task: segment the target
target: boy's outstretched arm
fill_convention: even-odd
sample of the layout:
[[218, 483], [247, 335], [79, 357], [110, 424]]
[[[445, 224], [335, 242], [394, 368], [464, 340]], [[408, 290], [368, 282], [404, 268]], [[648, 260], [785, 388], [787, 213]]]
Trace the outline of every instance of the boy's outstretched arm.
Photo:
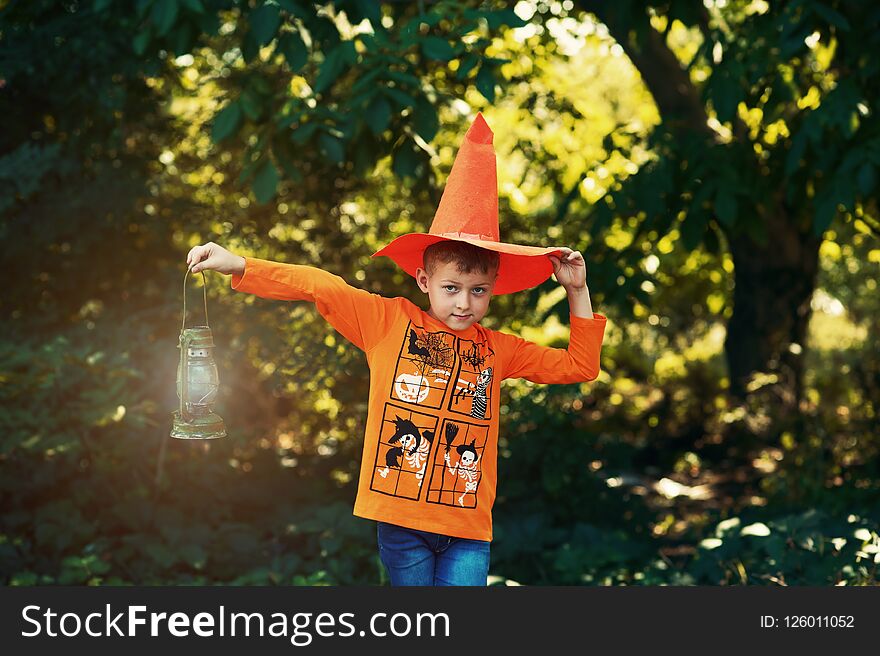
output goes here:
[[231, 286], [235, 290], [274, 300], [302, 300], [315, 303], [320, 314], [343, 336], [364, 351], [368, 351], [387, 335], [388, 323], [392, 321], [396, 306], [396, 301], [349, 285], [341, 277], [316, 267], [283, 263], [236, 255], [212, 242], [192, 248], [186, 259], [193, 272], [209, 269], [232, 275]]
[[545, 347], [512, 335], [499, 334], [499, 344], [502, 378], [521, 378], [540, 383], [572, 383], [595, 380], [600, 373], [600, 354], [607, 318], [602, 315], [593, 313], [586, 280], [586, 265], [580, 252], [560, 246], [561, 255], [550, 255], [555, 277], [566, 290], [569, 302], [571, 331], [568, 349]]
[[584, 259], [581, 253], [566, 247], [561, 247], [562, 257], [551, 255], [549, 257], [553, 266], [556, 279], [566, 290], [571, 312], [575, 316], [585, 318], [593, 318], [592, 308], [586, 281], [586, 267]]

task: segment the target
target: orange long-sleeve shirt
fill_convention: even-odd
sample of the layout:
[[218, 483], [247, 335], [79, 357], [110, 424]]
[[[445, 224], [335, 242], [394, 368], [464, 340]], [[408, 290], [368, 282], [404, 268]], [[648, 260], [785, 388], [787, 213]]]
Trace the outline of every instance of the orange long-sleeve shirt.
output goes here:
[[275, 300], [304, 300], [316, 303], [317, 310], [339, 333], [365, 352], [371, 373], [367, 422], [354, 515], [451, 536], [488, 541], [492, 539], [492, 506], [496, 495], [500, 381], [509, 378], [524, 378], [539, 383], [574, 383], [597, 378], [606, 319], [601, 313], [587, 319], [570, 314], [571, 331], [568, 349], [549, 348], [475, 324], [464, 330], [454, 330], [402, 297], [387, 298], [348, 285], [342, 278], [318, 268], [247, 258], [243, 276], [232, 275], [231, 288]]

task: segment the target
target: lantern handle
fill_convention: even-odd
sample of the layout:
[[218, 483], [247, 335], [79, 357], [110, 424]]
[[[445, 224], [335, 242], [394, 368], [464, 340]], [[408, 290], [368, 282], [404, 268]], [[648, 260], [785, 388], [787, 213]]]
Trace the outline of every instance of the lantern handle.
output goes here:
[[[183, 314], [181, 332], [184, 330], [186, 318], [186, 283], [190, 272], [190, 268], [188, 268], [185, 275], [183, 283]], [[205, 323], [206, 327], [210, 327], [209, 325], [207, 303], [207, 280], [204, 271], [202, 271], [203, 281], [204, 304], [205, 314]]]

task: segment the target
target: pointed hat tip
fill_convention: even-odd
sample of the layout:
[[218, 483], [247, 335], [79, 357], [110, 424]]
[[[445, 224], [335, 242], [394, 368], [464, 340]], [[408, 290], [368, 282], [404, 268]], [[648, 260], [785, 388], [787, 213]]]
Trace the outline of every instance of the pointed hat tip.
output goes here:
[[482, 113], [479, 111], [465, 137], [474, 143], [489, 144], [493, 143], [493, 133], [483, 117]]

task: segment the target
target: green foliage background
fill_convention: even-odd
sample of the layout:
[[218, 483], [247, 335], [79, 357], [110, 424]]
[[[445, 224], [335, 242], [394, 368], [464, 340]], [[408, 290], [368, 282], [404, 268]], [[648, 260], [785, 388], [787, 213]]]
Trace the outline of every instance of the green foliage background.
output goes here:
[[[783, 12], [756, 2], [718, 3], [705, 26], [680, 3], [618, 3], [635, 40], [617, 43], [592, 3], [508, 4], [146, 0], [127, 2], [0, 2], [0, 245], [8, 281], [0, 303], [4, 327], [0, 348], [0, 579], [6, 584], [385, 584], [372, 523], [351, 516], [365, 421], [368, 375], [365, 359], [304, 303], [282, 304], [235, 293], [220, 274], [208, 274], [209, 307], [221, 379], [220, 411], [230, 437], [205, 445], [169, 439], [186, 251], [213, 240], [238, 253], [323, 267], [359, 287], [426, 305], [408, 275], [369, 255], [394, 236], [428, 227], [462, 134], [476, 110], [483, 111], [496, 135], [503, 238], [509, 242], [566, 244], [586, 254], [594, 309], [610, 317], [598, 382], [563, 386], [505, 383], [491, 581], [528, 584], [875, 585], [880, 554], [877, 400], [880, 396], [877, 210], [876, 59], [860, 35], [880, 20], [848, 2], [794, 2]], [[805, 190], [830, 169], [836, 180], [800, 208], [821, 235], [801, 387], [796, 420], [787, 415], [773, 373], [755, 372], [745, 399], [732, 395], [723, 341], [733, 307], [736, 271], [724, 223], [755, 231], [779, 181], [743, 184], [739, 146], [674, 140], [675, 128], [633, 63], [642, 19], [668, 46], [700, 89], [721, 134], [743, 122]], [[485, 325], [565, 348], [567, 303], [552, 279], [533, 291], [495, 299]], [[767, 82], [782, 95], [759, 116], [737, 87], [759, 61], [781, 74]], [[709, 205], [692, 198], [701, 189], [682, 162], [701, 162], [716, 172]], [[726, 30], [725, 50], [758, 39], [765, 49], [718, 60], [711, 40]], [[202, 289], [198, 280], [186, 292], [197, 316]]]

